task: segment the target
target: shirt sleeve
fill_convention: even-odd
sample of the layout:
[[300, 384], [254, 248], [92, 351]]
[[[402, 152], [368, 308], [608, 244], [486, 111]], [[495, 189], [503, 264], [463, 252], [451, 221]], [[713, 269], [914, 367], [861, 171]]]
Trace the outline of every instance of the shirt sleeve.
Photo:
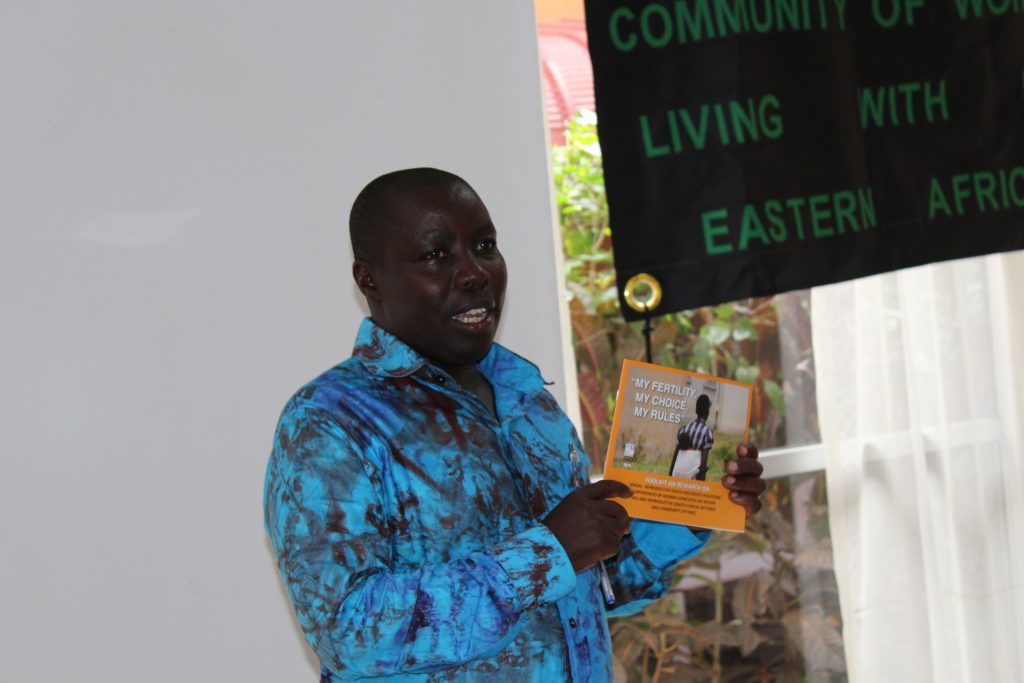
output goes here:
[[[631, 523], [631, 533], [622, 538], [619, 551], [616, 556], [605, 561], [616, 598], [615, 607], [607, 611], [608, 616], [623, 616], [637, 612], [664, 595], [671, 587], [672, 575], [677, 564], [699, 553], [710, 537], [710, 531], [693, 532], [686, 526], [643, 520], [633, 519]], [[572, 437], [578, 449], [584, 448], [575, 429], [571, 427]], [[581, 464], [580, 475], [585, 477], [587, 473]]]
[[631, 532], [625, 537], [617, 555], [606, 562], [615, 596], [615, 607], [608, 610], [608, 616], [621, 616], [637, 612], [664, 595], [672, 588], [672, 578], [677, 564], [699, 553], [711, 537], [711, 531], [693, 531], [684, 526], [634, 518]]
[[661, 597], [671, 588], [674, 569], [678, 563], [700, 552], [710, 537], [710, 531], [693, 532], [686, 526], [643, 520], [633, 520], [630, 534], [624, 537], [618, 554], [613, 559], [606, 561], [616, 598], [615, 606], [607, 612], [609, 616], [622, 616], [638, 612], [655, 600]]
[[368, 445], [349, 434], [330, 416], [293, 406], [286, 409], [279, 424], [267, 476], [265, 495], [265, 523], [285, 585], [303, 632], [323, 664], [333, 670], [363, 677], [430, 671], [451, 667], [498, 652], [512, 638], [512, 629], [525, 609], [556, 600], [576, 588], [576, 576], [562, 547], [546, 527], [537, 525], [487, 549], [442, 563], [421, 566], [412, 571], [393, 572], [390, 551], [394, 529], [389, 527], [381, 484], [369, 472], [364, 459]]

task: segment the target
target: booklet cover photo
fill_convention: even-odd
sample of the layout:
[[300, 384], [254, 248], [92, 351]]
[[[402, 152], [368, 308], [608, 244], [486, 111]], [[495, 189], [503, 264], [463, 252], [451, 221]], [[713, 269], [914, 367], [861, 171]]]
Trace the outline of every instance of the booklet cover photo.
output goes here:
[[628, 499], [617, 499], [633, 517], [719, 530], [744, 531], [745, 509], [729, 500], [727, 490], [721, 483], [726, 459], [734, 458], [736, 446], [748, 440], [752, 386], [733, 380], [625, 359], [621, 372], [604, 477], [621, 481], [632, 488], [634, 495]]

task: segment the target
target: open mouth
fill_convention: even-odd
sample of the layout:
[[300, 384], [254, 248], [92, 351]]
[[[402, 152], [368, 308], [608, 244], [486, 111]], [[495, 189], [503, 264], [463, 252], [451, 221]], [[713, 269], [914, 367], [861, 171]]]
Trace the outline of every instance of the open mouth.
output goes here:
[[476, 328], [485, 326], [492, 320], [492, 310], [484, 307], [477, 307], [452, 316], [452, 319], [463, 325]]

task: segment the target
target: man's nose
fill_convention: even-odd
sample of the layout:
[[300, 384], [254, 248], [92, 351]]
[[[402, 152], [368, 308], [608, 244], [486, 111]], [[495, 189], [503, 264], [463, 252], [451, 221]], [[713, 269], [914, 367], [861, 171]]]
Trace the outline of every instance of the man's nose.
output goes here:
[[489, 280], [489, 274], [477, 258], [475, 254], [468, 252], [463, 255], [459, 260], [455, 273], [455, 285], [457, 289], [478, 288], [487, 284]]

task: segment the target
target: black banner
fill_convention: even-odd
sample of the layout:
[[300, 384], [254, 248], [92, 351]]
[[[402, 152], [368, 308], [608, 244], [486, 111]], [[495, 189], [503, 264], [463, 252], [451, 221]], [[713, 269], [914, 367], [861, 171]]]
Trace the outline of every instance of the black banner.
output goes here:
[[[947, 259], [1024, 248], [1024, 0], [672, 0], [641, 2], [586, 0], [587, 25], [619, 289], [634, 274], [647, 271], [660, 281], [665, 294], [659, 313], [822, 284]], [[623, 304], [626, 319], [640, 316]]]

